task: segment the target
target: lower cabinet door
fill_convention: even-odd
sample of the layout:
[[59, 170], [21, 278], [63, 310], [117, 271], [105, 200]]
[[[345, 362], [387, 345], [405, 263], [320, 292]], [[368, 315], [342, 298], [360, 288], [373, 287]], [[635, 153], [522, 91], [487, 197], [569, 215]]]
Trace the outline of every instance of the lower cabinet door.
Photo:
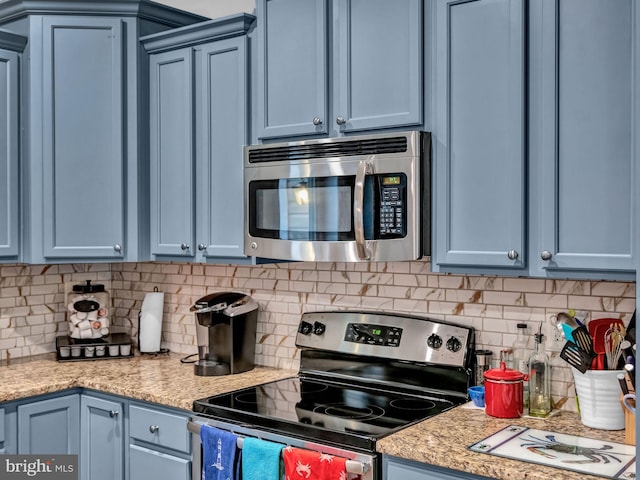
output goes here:
[[[80, 480], [119, 480], [124, 479], [124, 450], [125, 446], [124, 439], [124, 406], [122, 402], [95, 397], [83, 394], [81, 402], [81, 422], [80, 475]], [[153, 478], [141, 476], [131, 478]]]
[[80, 423], [79, 406], [79, 394], [73, 394], [67, 396], [36, 401], [18, 406], [17, 420], [18, 442], [18, 454], [79, 454], [79, 427]]
[[130, 445], [129, 450], [130, 472], [129, 478], [132, 480], [144, 479], [165, 480], [190, 480], [191, 476], [191, 462], [190, 460], [159, 452], [143, 447], [136, 445]]

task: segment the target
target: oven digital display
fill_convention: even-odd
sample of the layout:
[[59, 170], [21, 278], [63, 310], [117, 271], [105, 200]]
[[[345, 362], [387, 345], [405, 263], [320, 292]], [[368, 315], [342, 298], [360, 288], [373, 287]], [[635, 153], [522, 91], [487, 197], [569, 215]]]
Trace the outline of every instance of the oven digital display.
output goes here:
[[402, 328], [390, 326], [384, 326], [361, 323], [348, 323], [346, 330], [344, 340], [348, 342], [373, 345], [395, 347], [399, 347], [402, 333]]

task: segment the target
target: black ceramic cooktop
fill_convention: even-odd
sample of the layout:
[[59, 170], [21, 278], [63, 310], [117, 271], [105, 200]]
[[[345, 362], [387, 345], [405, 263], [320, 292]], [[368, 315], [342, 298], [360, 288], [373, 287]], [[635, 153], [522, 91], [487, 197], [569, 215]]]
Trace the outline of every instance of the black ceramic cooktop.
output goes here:
[[228, 393], [194, 401], [194, 411], [203, 415], [311, 440], [329, 442], [355, 448], [374, 450], [376, 440], [394, 431], [452, 408], [457, 402], [431, 395], [418, 396], [353, 385], [326, 382], [321, 380], [294, 377]]

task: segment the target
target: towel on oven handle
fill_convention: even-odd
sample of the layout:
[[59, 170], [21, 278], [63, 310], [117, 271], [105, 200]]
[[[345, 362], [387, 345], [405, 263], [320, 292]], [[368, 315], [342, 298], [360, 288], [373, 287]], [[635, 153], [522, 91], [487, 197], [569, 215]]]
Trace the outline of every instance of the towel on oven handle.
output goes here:
[[306, 450], [288, 446], [284, 450], [283, 455], [286, 478], [290, 480], [341, 480], [354, 477], [349, 477], [346, 471], [346, 463], [347, 459], [337, 456], [330, 455], [315, 451]]
[[237, 437], [235, 434], [206, 425], [202, 425], [200, 434], [203, 451], [202, 480], [236, 480], [235, 469], [237, 442]]
[[281, 453], [285, 445], [250, 437], [246, 437], [242, 445], [241, 458], [242, 471], [241, 480], [281, 480], [280, 468]]

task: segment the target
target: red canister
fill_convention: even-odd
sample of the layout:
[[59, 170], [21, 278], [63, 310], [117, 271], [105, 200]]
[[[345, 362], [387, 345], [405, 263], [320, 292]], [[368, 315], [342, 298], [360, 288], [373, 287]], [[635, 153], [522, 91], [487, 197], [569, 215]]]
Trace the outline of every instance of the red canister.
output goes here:
[[517, 418], [523, 415], [523, 387], [525, 375], [516, 370], [506, 368], [505, 362], [501, 362], [500, 368], [487, 370], [484, 374], [485, 384], [485, 410], [488, 415], [501, 418]]

